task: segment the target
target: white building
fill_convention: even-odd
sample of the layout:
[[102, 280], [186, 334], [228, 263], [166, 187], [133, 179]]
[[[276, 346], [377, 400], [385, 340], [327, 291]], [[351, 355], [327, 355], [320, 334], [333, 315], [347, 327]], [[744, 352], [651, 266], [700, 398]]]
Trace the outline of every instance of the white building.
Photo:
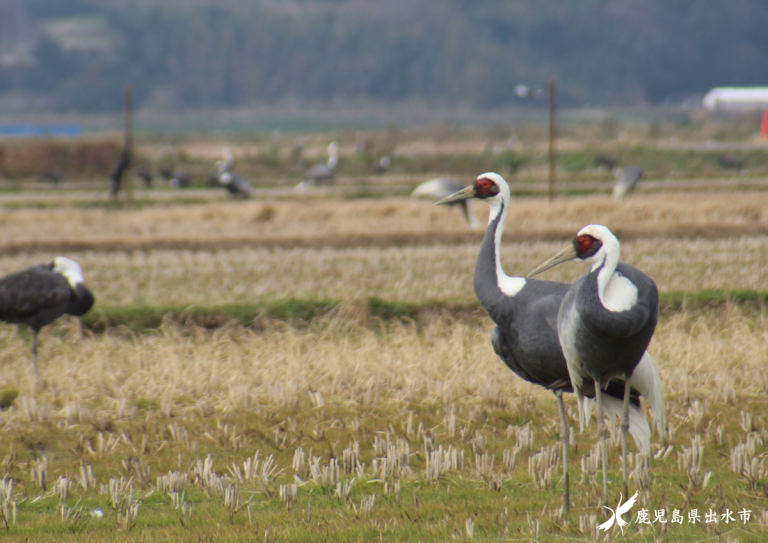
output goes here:
[[761, 109], [768, 110], [768, 87], [721, 87], [714, 88], [706, 94], [703, 100], [703, 105], [707, 110], [714, 111], [726, 111], [749, 110]]

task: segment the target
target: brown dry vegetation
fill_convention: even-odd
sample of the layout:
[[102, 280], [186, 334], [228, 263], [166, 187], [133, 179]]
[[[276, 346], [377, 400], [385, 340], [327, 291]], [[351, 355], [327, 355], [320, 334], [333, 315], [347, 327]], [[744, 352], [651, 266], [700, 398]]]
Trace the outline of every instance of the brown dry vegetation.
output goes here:
[[[586, 463], [595, 439], [594, 426], [574, 439], [571, 476], [575, 484], [573, 513], [561, 517], [558, 455], [542, 472], [530, 469], [537, 452], [557, 451], [558, 420], [551, 393], [517, 379], [494, 355], [488, 340], [490, 327], [443, 320], [425, 326], [395, 325], [377, 330], [358, 324], [353, 316], [337, 314], [304, 331], [276, 322], [260, 333], [233, 326], [213, 331], [167, 325], [153, 333], [134, 336], [117, 331], [96, 337], [82, 336], [75, 322], [60, 323], [57, 334], [44, 339], [41, 389], [33, 396], [27, 346], [11, 327], [1, 331], [0, 381], [21, 391], [10, 410], [0, 415], [5, 440], [0, 445], [4, 469], [15, 482], [13, 498], [19, 502], [18, 520], [7, 531], [20, 537], [34, 534], [42, 541], [199, 540], [308, 540], [344, 538], [414, 540], [574, 537], [595, 540], [600, 483]], [[640, 504], [648, 509], [712, 510], [753, 511], [749, 523], [667, 527], [668, 540], [693, 541], [723, 533], [731, 541], [759, 541], [765, 534], [765, 465], [766, 417], [768, 326], [765, 316], [726, 306], [721, 312], [682, 313], [661, 322], [651, 347], [664, 380], [672, 449], [632, 475], [631, 487], [641, 489]], [[736, 447], [751, 440], [757, 467], [757, 482], [731, 470]], [[433, 454], [441, 447], [465, 458], [433, 478], [426, 468], [426, 453]], [[109, 487], [127, 480], [139, 512], [133, 533], [125, 522], [127, 490], [121, 492], [112, 511]], [[232, 513], [212, 483], [212, 471], [245, 502], [251, 496], [249, 509]], [[261, 462], [271, 455], [276, 470], [243, 479], [241, 463], [259, 452]], [[329, 469], [358, 444], [360, 466], [338, 474], [339, 493]], [[170, 471], [187, 478], [185, 495], [174, 496], [157, 479]], [[702, 466], [690, 467], [682, 460], [696, 435], [703, 447]], [[666, 532], [632, 525], [626, 529], [639, 541], [655, 541]], [[317, 461], [317, 476], [294, 462], [298, 448]], [[612, 434], [612, 492], [618, 493], [617, 433]], [[277, 486], [299, 482], [296, 501], [282, 501]], [[85, 506], [85, 522], [62, 517], [61, 504], [74, 511]], [[193, 507], [193, 515], [173, 506], [174, 500]], [[104, 519], [89, 519], [89, 510], [104, 510]], [[210, 453], [211, 466], [204, 474], [198, 467]], [[91, 464], [95, 476], [89, 481], [84, 471]], [[568, 400], [570, 418], [575, 421], [573, 399]], [[37, 482], [44, 468], [47, 486]], [[504, 462], [513, 451], [517, 462]]]
[[39, 178], [46, 170], [55, 168], [62, 170], [72, 177], [106, 177], [114, 168], [120, 155], [122, 146], [117, 139], [106, 139], [102, 140], [80, 140], [76, 142], [37, 140], [0, 144], [0, 179]]
[[[458, 209], [434, 207], [429, 202], [398, 198], [383, 199], [216, 202], [206, 204], [158, 205], [137, 209], [60, 207], [39, 209], [15, 208], [5, 209], [0, 217], [0, 227], [6, 244], [61, 240], [82, 242], [106, 240], [116, 244], [161, 239], [184, 241], [208, 241], [220, 237], [274, 240], [307, 238], [307, 244], [322, 245], [322, 239], [365, 236], [399, 235], [419, 237], [467, 233], [467, 227]], [[601, 196], [560, 198], [551, 205], [542, 198], [521, 198], [514, 201], [508, 217], [506, 239], [567, 239], [582, 226], [591, 223], [605, 224], [624, 237], [662, 237], [753, 234], [768, 231], [768, 195], [762, 191], [722, 193], [712, 192], [694, 193], [676, 192], [657, 194], [637, 195], [620, 204]], [[487, 207], [479, 202], [475, 207], [475, 213], [483, 223], [487, 216]]]
[[[83, 252], [66, 254], [82, 265], [88, 283], [96, 294], [98, 305], [117, 306], [129, 304], [176, 305], [198, 304], [203, 306], [290, 298], [360, 302], [372, 297], [393, 301], [419, 303], [434, 301], [475, 302], [472, 281], [478, 244], [333, 250], [329, 249], [257, 249], [209, 251], [187, 251]], [[640, 268], [654, 278], [661, 291], [697, 293], [703, 289], [748, 289], [764, 292], [768, 278], [768, 238], [764, 237], [729, 239], [670, 240], [642, 239], [625, 242], [622, 246], [623, 259]], [[565, 242], [505, 243], [502, 263], [509, 275], [524, 275], [564, 246]], [[0, 260], [0, 272], [5, 273], [33, 264], [50, 261], [56, 252], [7, 255]], [[558, 267], [546, 273], [548, 279], [573, 281], [584, 272], [583, 266], [572, 264]]]
[[[441, 316], [417, 322], [377, 320], [361, 309], [367, 297], [406, 302], [474, 302], [472, 275], [481, 233], [468, 233], [459, 212], [405, 199], [238, 202], [120, 208], [8, 208], [0, 218], [4, 238], [0, 274], [52, 259], [67, 242], [83, 246], [66, 254], [80, 263], [99, 304], [106, 306], [146, 305], [203, 306], [289, 298], [342, 301], [325, 315], [301, 326], [261, 318], [251, 329], [230, 322], [213, 330], [171, 323], [138, 335], [121, 326], [94, 336], [66, 318], [41, 334], [41, 382], [33, 388], [27, 333], [7, 324], [0, 326], [0, 404], [11, 408], [0, 414], [0, 468], [14, 484], [13, 497], [0, 485], [0, 526], [10, 537], [57, 541], [157, 541], [398, 540], [596, 538], [600, 481], [586, 464], [596, 438], [594, 427], [575, 437], [571, 470], [575, 510], [565, 519], [560, 513], [559, 457], [543, 471], [524, 468], [557, 448], [558, 419], [551, 393], [518, 380], [494, 355], [489, 340], [491, 323], [479, 312], [464, 320]], [[721, 304], [717, 309], [671, 311], [662, 318], [651, 347], [666, 388], [672, 449], [653, 460], [649, 471], [637, 467], [631, 485], [641, 490], [640, 504], [651, 509], [753, 510], [749, 524], [626, 528], [639, 540], [697, 541], [722, 534], [723, 541], [762, 541], [768, 528], [765, 397], [768, 392], [768, 318], [763, 308]], [[600, 197], [562, 198], [550, 207], [541, 199], [518, 199], [510, 210], [502, 259], [508, 274], [523, 274], [559, 250], [583, 224], [600, 221], [622, 234], [622, 258], [653, 276], [662, 292], [698, 292], [705, 288], [765, 290], [768, 277], [768, 218], [763, 193], [638, 195], [619, 205]], [[300, 446], [326, 471], [358, 442], [360, 467], [342, 472], [338, 487], [292, 463]], [[234, 512], [195, 467], [209, 454], [213, 471], [250, 506]], [[273, 456], [276, 471], [243, 480], [230, 470], [258, 452]], [[466, 455], [465, 464], [430, 477], [425, 459], [441, 447]], [[171, 496], [156, 477], [171, 470], [188, 476], [187, 495]], [[585, 271], [577, 264], [553, 269], [546, 278], [572, 281]], [[170, 244], [203, 241], [204, 250], [141, 249], [163, 240]], [[685, 465], [695, 437], [704, 448], [701, 467]], [[612, 498], [618, 499], [617, 437], [612, 438]], [[278, 487], [300, 481], [297, 501], [281, 501]], [[105, 510], [104, 518], [76, 520], [78, 507]], [[128, 484], [112, 510], [109, 485]], [[410, 452], [389, 465], [388, 449], [407, 446]], [[734, 472], [733, 461], [746, 455], [751, 472]], [[127, 518], [132, 500], [140, 508], [135, 531]], [[18, 503], [19, 519], [5, 526], [13, 499]], [[92, 464], [96, 480], [89, 484], [77, 475]], [[519, 448], [529, 422], [534, 443]], [[46, 462], [47, 486], [37, 481]], [[186, 500], [196, 513], [172, 505]], [[30, 251], [41, 240], [49, 244], [45, 250]], [[516, 463], [504, 462], [516, 450]]]

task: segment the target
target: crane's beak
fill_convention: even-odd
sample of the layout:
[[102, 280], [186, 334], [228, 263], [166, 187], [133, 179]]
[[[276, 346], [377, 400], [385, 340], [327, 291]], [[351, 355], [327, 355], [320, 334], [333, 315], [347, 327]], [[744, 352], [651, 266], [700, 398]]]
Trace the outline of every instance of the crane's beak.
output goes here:
[[472, 198], [476, 196], [474, 188], [474, 185], [471, 185], [459, 191], [436, 202], [435, 205], [439, 205], [448, 204], [455, 202]]
[[540, 265], [527, 275], [528, 277], [532, 277], [560, 264], [574, 259], [578, 256], [575, 248], [572, 244], [567, 247], [545, 262]]

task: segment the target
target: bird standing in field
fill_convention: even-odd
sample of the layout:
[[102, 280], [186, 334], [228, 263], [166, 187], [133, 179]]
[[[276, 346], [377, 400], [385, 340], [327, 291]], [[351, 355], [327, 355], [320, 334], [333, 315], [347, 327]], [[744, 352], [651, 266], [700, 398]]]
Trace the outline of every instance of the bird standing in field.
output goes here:
[[305, 175], [306, 181], [299, 184], [296, 188], [303, 189], [320, 184], [331, 184], [335, 175], [335, 170], [338, 164], [338, 143], [334, 141], [328, 145], [328, 151], [329, 157], [327, 161], [316, 165], [306, 171]]
[[[573, 387], [580, 401], [583, 396], [587, 379], [597, 398], [599, 436], [601, 440], [604, 500], [608, 501], [607, 472], [607, 433], [600, 399], [604, 389], [613, 379], [622, 379], [624, 384], [622, 423], [622, 453], [625, 496], [628, 489], [627, 432], [631, 429], [630, 420], [631, 389], [635, 381], [645, 379], [641, 374], [634, 380], [635, 370], [644, 358], [649, 343], [654, 333], [658, 318], [658, 291], [654, 282], [640, 270], [620, 261], [620, 243], [607, 227], [600, 225], [589, 225], [580, 230], [570, 245], [530, 273], [530, 277], [566, 261], [578, 259], [591, 265], [590, 270], [576, 282], [560, 304], [557, 321], [558, 334]], [[656, 388], [661, 395], [661, 380], [645, 384]]]
[[234, 165], [234, 160], [231, 152], [228, 147], [224, 152], [224, 160], [216, 162], [217, 172], [217, 177], [218, 183], [226, 188], [230, 196], [234, 198], [250, 198], [252, 190], [250, 183], [243, 177], [232, 172]]
[[32, 329], [33, 335], [32, 351], [34, 358], [34, 369], [36, 378], [38, 374], [38, 334], [41, 328], [65, 314], [80, 316], [88, 312], [94, 304], [95, 297], [85, 284], [80, 266], [74, 261], [64, 257], [56, 257], [52, 263], [32, 266], [6, 276], [0, 279], [0, 319], [9, 323], [27, 324]]
[[[474, 289], [481, 303], [497, 326], [491, 333], [491, 341], [495, 352], [512, 371], [525, 380], [553, 391], [557, 399], [562, 427], [565, 511], [569, 510], [568, 439], [569, 430], [562, 396], [562, 392], [573, 392], [568, 367], [561, 348], [557, 330], [557, 315], [563, 299], [573, 289], [571, 284], [507, 276], [502, 268], [500, 254], [502, 236], [511, 198], [509, 187], [504, 179], [496, 173], [486, 173], [479, 176], [474, 184], [436, 203], [446, 204], [474, 198], [487, 202], [490, 207], [489, 223], [478, 254], [474, 277]], [[643, 423], [633, 424], [632, 431], [638, 446], [650, 452], [650, 430], [639, 402], [639, 396], [643, 395], [650, 399], [659, 432], [663, 435], [665, 424], [665, 414], [662, 396], [652, 387], [644, 386], [649, 382], [658, 381], [658, 374], [650, 356], [646, 354], [635, 374], [651, 377], [632, 385], [631, 409], [634, 417]], [[609, 380], [606, 392], [598, 400], [606, 411], [617, 416], [624, 391], [623, 383]], [[595, 397], [595, 390], [584, 393], [589, 397]]]
[[464, 184], [459, 180], [448, 178], [437, 178], [421, 183], [415, 188], [411, 194], [412, 197], [427, 198], [440, 201], [437, 203], [460, 206], [471, 229], [477, 229], [481, 226], [472, 212], [469, 199], [459, 199], [448, 202], [444, 201], [450, 196], [464, 188]]

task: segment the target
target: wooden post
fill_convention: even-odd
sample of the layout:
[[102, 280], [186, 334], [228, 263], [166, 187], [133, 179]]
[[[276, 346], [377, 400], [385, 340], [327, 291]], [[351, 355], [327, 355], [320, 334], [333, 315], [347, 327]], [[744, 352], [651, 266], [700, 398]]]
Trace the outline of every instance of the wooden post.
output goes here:
[[[124, 132], [124, 151], [127, 157], [127, 162], [126, 169], [130, 168], [132, 160], [132, 87], [129, 83], [125, 85], [124, 94], [125, 123]], [[132, 203], [133, 199], [132, 188], [132, 181], [130, 175], [126, 175], [124, 182], [126, 183], [126, 194], [128, 202]]]
[[553, 202], [555, 196], [556, 176], [556, 87], [555, 78], [551, 78], [549, 82], [549, 203]]

